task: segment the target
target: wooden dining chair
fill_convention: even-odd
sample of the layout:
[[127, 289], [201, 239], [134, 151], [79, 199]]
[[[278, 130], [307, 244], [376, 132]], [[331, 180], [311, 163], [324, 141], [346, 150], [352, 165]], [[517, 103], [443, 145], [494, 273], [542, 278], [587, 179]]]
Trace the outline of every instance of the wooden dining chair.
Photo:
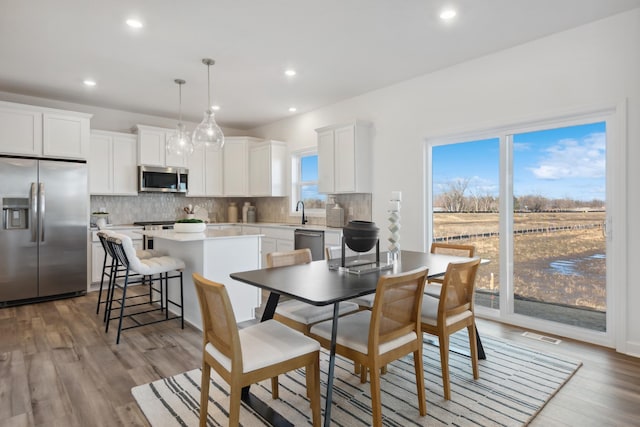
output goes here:
[[[373, 310], [364, 310], [341, 317], [336, 333], [336, 353], [354, 361], [362, 366], [365, 373], [369, 369], [372, 401], [373, 426], [382, 426], [382, 412], [380, 388], [380, 368], [385, 365], [408, 354], [413, 353], [419, 412], [421, 416], [426, 415], [425, 389], [422, 356], [422, 335], [420, 329], [420, 313], [423, 291], [427, 276], [426, 266], [406, 273], [381, 276], [378, 282]], [[326, 348], [331, 347], [332, 321], [325, 321], [312, 326], [310, 333]]]
[[454, 333], [466, 327], [468, 331], [473, 375], [474, 379], [479, 379], [478, 360], [478, 352], [474, 313], [474, 293], [476, 273], [481, 260], [477, 258], [466, 262], [456, 263], [450, 263], [445, 274], [439, 298], [435, 298], [427, 294], [423, 296], [421, 323], [422, 332], [438, 336], [439, 342], [443, 386], [445, 399], [450, 401], [451, 393], [450, 387], [448, 358], [449, 350], [449, 336]]
[[[268, 378], [275, 379], [279, 375], [301, 367], [306, 367], [306, 378], [307, 394], [310, 398], [313, 426], [320, 426], [320, 403], [319, 354], [320, 346], [318, 342], [274, 320], [269, 320], [238, 330], [230, 299], [224, 285], [207, 280], [195, 272], [193, 278], [200, 306], [203, 322], [203, 357], [201, 386], [200, 427], [206, 426], [209, 399], [210, 369], [214, 369], [230, 386], [229, 426], [238, 426], [242, 388]], [[277, 392], [272, 388], [273, 399], [277, 398]]]
[[[437, 242], [433, 242], [430, 249], [430, 253], [435, 254], [441, 254], [458, 256], [463, 257], [473, 258], [475, 254], [475, 245], [454, 244]], [[434, 297], [438, 297], [440, 293], [440, 289], [444, 279], [444, 275], [445, 274], [429, 278], [426, 286], [425, 287], [425, 293]]]
[[[333, 305], [320, 306], [316, 306], [296, 300], [288, 300], [278, 303], [273, 318], [298, 331], [308, 334], [311, 326], [316, 323], [333, 318]], [[312, 261], [311, 251], [307, 248], [290, 251], [268, 253], [266, 259], [268, 268], [280, 267], [308, 263]], [[339, 315], [341, 316], [358, 310], [358, 304], [347, 302], [341, 302], [339, 306]]]

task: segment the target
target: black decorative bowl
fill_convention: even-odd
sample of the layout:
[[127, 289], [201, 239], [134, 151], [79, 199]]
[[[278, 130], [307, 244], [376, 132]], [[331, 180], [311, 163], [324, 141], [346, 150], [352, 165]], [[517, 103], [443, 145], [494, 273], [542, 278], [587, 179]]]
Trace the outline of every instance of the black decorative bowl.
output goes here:
[[367, 252], [375, 246], [378, 240], [378, 234], [379, 228], [375, 226], [375, 222], [355, 220], [349, 222], [343, 229], [343, 235], [345, 239], [345, 244], [354, 251], [359, 252]]

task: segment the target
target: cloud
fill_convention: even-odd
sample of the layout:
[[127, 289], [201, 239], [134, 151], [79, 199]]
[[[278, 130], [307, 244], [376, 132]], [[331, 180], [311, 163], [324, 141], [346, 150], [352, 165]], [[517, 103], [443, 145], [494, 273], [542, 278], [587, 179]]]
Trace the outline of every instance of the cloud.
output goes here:
[[516, 151], [527, 151], [531, 150], [531, 143], [515, 142], [513, 144], [513, 150]]
[[537, 178], [547, 180], [556, 180], [566, 178], [600, 178], [605, 176], [606, 160], [606, 138], [605, 133], [593, 133], [579, 141], [575, 139], [566, 139], [560, 140], [554, 145], [545, 150], [545, 157], [539, 162], [537, 167], [529, 169]]

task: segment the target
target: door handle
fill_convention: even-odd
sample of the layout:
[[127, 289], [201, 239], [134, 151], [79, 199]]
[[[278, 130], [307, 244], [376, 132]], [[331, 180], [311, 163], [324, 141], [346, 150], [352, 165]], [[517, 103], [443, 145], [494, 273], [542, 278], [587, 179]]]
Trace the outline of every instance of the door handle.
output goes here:
[[299, 232], [296, 232], [295, 235], [299, 236], [316, 237], [321, 237], [322, 235], [318, 233]]
[[40, 238], [41, 242], [45, 242], [45, 190], [44, 183], [39, 183], [39, 203], [40, 211], [39, 209], [40, 223]]
[[38, 205], [36, 184], [35, 182], [31, 183], [30, 196], [30, 209], [31, 215], [30, 213], [31, 242], [37, 242], [38, 218]]

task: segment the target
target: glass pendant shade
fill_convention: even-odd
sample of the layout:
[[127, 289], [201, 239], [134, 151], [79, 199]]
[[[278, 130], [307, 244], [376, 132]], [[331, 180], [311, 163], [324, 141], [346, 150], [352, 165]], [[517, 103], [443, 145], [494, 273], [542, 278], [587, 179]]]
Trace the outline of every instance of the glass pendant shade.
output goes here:
[[219, 150], [224, 146], [224, 136], [222, 131], [215, 121], [215, 116], [211, 108], [210, 89], [210, 66], [216, 62], [212, 59], [206, 58], [202, 60], [203, 64], [207, 65], [208, 79], [208, 107], [204, 114], [203, 120], [194, 130], [192, 136], [192, 142], [196, 147], [200, 147], [204, 146], [206, 149]]
[[222, 131], [215, 121], [213, 111], [208, 110], [204, 113], [204, 117], [202, 121], [193, 131], [192, 138], [196, 146], [203, 146], [208, 149], [217, 150], [221, 149], [224, 144], [224, 136]]
[[174, 81], [179, 87], [179, 120], [175, 131], [169, 138], [166, 143], [166, 149], [168, 154], [173, 155], [191, 155], [194, 151], [194, 145], [190, 136], [181, 120], [182, 120], [181, 107], [181, 86], [187, 82], [181, 79], [175, 79]]
[[172, 134], [167, 142], [167, 150], [169, 154], [178, 155], [191, 155], [194, 151], [194, 146], [191, 141], [191, 138], [185, 127], [183, 123], [178, 123], [175, 133]]

